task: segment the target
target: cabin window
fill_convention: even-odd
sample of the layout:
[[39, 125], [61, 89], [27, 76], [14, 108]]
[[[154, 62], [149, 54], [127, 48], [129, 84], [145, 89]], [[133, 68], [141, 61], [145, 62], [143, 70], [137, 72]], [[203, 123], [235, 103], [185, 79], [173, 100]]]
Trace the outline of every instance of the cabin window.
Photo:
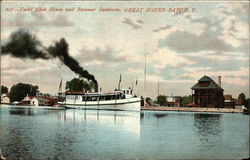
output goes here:
[[109, 95], [107, 95], [106, 98], [106, 100], [111, 100], [111, 96]]
[[70, 95], [69, 96], [68, 94], [67, 99], [74, 100], [74, 96]]
[[77, 95], [67, 95], [67, 99], [72, 100], [80, 100], [81, 98], [81, 96]]
[[82, 101], [86, 101], [86, 97], [84, 96], [82, 96]]
[[105, 96], [100, 96], [100, 100], [105, 100]]
[[87, 101], [91, 101], [91, 97], [88, 97], [87, 95], [86, 99]]
[[129, 90], [127, 90], [127, 95], [129, 95]]
[[117, 99], [121, 99], [121, 94], [118, 94], [117, 97]]

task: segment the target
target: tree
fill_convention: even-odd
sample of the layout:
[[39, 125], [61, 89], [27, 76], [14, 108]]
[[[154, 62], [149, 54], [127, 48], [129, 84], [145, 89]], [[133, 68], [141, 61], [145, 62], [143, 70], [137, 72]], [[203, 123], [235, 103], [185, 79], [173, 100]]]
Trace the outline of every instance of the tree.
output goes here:
[[250, 98], [247, 98], [246, 101], [245, 106], [249, 111], [250, 107]]
[[157, 97], [157, 101], [156, 99], [157, 104], [159, 104], [161, 106], [166, 106], [167, 104], [166, 96], [164, 95], [160, 95], [158, 96]]
[[238, 99], [240, 103], [245, 105], [246, 103], [246, 97], [244, 93], [240, 93], [238, 97]]
[[70, 81], [67, 81], [66, 84], [66, 90], [71, 91], [75, 91], [86, 92], [90, 91], [89, 92], [96, 88], [96, 84], [94, 82], [90, 81], [86, 81], [82, 79], [74, 78]]
[[17, 84], [12, 86], [10, 90], [10, 99], [12, 102], [15, 101], [21, 101], [28, 93], [31, 96], [35, 96], [38, 91], [39, 93], [38, 88], [39, 88], [38, 86], [34, 86], [30, 84], [27, 84], [19, 83]]
[[181, 102], [180, 103], [182, 107], [186, 107], [188, 104], [192, 102], [192, 96], [190, 95], [188, 96], [181, 97]]
[[8, 92], [8, 88], [6, 86], [2, 85], [1, 88], [1, 94], [7, 94]]

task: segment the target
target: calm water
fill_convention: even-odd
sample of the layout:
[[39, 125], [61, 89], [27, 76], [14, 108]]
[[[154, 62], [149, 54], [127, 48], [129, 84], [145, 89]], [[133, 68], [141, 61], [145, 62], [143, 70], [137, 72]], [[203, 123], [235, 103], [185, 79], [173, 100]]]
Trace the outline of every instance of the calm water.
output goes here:
[[240, 114], [208, 114], [196, 113], [174, 112], [155, 112], [147, 111], [139, 113], [133, 112], [116, 111], [66, 110], [55, 110], [39, 108], [24, 108], [2, 105], [0, 106], [0, 147], [4, 155], [8, 159], [83, 159], [94, 158], [115, 159], [119, 158], [162, 159], [232, 159], [249, 156], [249, 116]]

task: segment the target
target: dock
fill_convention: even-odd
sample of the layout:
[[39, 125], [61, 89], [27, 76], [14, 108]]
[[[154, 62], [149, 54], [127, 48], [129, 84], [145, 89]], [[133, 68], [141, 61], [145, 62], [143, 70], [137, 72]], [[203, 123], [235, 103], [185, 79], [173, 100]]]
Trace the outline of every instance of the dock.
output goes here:
[[241, 109], [222, 108], [208, 108], [192, 107], [162, 107], [164, 106], [156, 107], [147, 107], [141, 106], [141, 110], [144, 111], [171, 111], [188, 112], [207, 112], [224, 113], [243, 113], [243, 110]]

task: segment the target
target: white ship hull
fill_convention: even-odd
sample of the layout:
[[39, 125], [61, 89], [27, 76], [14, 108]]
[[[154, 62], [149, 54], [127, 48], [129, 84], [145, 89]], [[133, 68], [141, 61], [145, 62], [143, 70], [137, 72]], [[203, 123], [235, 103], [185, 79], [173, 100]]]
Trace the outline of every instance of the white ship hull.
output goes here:
[[119, 110], [136, 111], [140, 111], [140, 98], [127, 98], [125, 99], [110, 100], [100, 101], [84, 101], [70, 100], [66, 100], [66, 102], [58, 102], [63, 106], [68, 108], [81, 109], [88, 109], [107, 110]]

